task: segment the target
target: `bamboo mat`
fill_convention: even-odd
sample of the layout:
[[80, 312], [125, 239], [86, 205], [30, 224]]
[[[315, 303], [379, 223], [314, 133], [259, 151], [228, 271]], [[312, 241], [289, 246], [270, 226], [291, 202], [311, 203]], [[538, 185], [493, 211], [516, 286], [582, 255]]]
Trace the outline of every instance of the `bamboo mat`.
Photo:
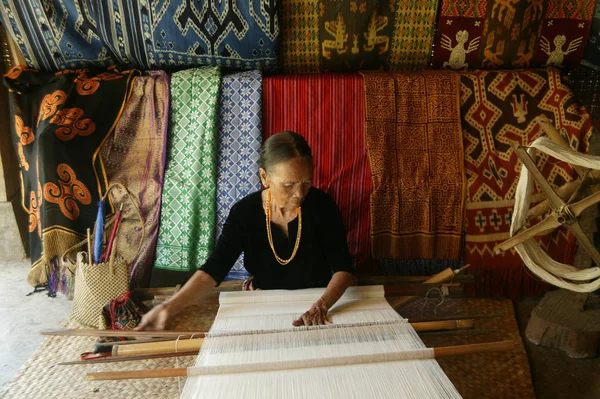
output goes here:
[[[48, 337], [9, 384], [2, 398], [58, 398], [63, 399], [89, 397], [97, 399], [112, 399], [121, 397], [130, 399], [155, 398], [167, 399], [180, 397], [178, 380], [173, 378], [115, 381], [87, 381], [84, 376], [86, 372], [150, 369], [177, 367], [175, 358], [158, 359], [112, 364], [61, 366], [55, 364], [65, 361], [76, 360], [80, 353], [93, 349], [94, 338], [84, 337]], [[535, 398], [528, 361], [515, 319], [512, 302], [508, 300], [470, 299], [447, 299], [436, 309], [439, 316], [474, 314], [493, 314], [499, 317], [476, 320], [476, 329], [497, 329], [496, 333], [483, 335], [449, 336], [422, 336], [427, 346], [444, 346], [512, 339], [519, 344], [512, 352], [467, 355], [458, 357], [439, 359], [439, 363], [464, 399], [475, 398]], [[216, 313], [218, 305], [203, 305], [192, 308], [169, 325], [170, 329], [187, 330], [209, 330]], [[439, 301], [435, 298], [429, 300], [423, 309], [423, 298], [404, 308], [403, 317], [420, 318], [433, 316], [433, 309]], [[179, 357], [179, 367], [193, 366], [195, 356]], [[58, 326], [62, 328], [79, 328], [78, 323], [66, 319]], [[186, 379], [180, 379], [182, 389]]]
[[[475, 319], [474, 329], [495, 330], [497, 332], [479, 335], [443, 335], [422, 334], [421, 338], [427, 347], [460, 345], [481, 343], [504, 340], [513, 340], [518, 346], [510, 352], [481, 353], [443, 358], [436, 360], [464, 399], [486, 398], [521, 399], [535, 398], [528, 358], [519, 330], [514, 312], [512, 300], [501, 300], [466, 298], [446, 298], [437, 309], [437, 316], [485, 315], [499, 315], [495, 317]], [[440, 298], [431, 298], [427, 301], [423, 298], [412, 303], [400, 311], [403, 317], [412, 318], [420, 318], [435, 317], [434, 309], [440, 302]]]

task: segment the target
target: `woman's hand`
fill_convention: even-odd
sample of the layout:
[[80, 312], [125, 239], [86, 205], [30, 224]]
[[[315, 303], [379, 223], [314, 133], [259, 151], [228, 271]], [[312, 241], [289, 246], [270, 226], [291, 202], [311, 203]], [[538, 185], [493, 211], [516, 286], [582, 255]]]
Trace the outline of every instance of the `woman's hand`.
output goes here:
[[143, 316], [138, 326], [134, 330], [138, 331], [143, 330], [165, 330], [167, 322], [172, 315], [172, 313], [169, 308], [166, 304], [162, 304], [153, 308], [147, 313]]
[[311, 308], [306, 312], [299, 318], [291, 323], [295, 326], [305, 326], [320, 325], [331, 324], [327, 319], [327, 313], [329, 309], [323, 298], [319, 298], [311, 307]]

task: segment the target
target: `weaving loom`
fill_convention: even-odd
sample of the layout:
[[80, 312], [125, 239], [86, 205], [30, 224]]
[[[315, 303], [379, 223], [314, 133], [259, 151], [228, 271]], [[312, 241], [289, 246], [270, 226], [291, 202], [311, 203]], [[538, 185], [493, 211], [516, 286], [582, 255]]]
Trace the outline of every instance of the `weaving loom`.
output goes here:
[[212, 327], [206, 337], [194, 368], [188, 368], [188, 377], [181, 398], [217, 397], [224, 398], [255, 397], [259, 398], [358, 397], [362, 398], [399, 397], [456, 398], [461, 396], [433, 358], [433, 349], [427, 349], [408, 322], [397, 314], [387, 302], [382, 286], [351, 287], [328, 314], [333, 325], [295, 328], [290, 323], [307, 309], [322, 293], [323, 289], [310, 289], [293, 291], [221, 292], [219, 311]]

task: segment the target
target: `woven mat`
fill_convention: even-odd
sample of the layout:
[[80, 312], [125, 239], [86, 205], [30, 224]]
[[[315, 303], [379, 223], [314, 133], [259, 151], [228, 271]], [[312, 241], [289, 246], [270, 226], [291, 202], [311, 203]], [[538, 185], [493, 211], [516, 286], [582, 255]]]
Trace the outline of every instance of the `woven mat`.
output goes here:
[[[49, 337], [40, 346], [9, 384], [2, 399], [50, 398], [65, 399], [76, 398], [113, 399], [117, 398], [138, 399], [156, 398], [167, 399], [179, 397], [179, 385], [177, 379], [173, 378], [127, 380], [119, 381], [87, 381], [84, 373], [107, 371], [153, 369], [178, 367], [176, 358], [167, 358], [128, 362], [82, 365], [60, 366], [56, 364], [66, 361], [77, 360], [80, 354], [93, 349], [95, 339], [88, 337]], [[181, 317], [174, 319], [169, 328], [174, 329], [206, 331], [211, 327], [219, 305], [206, 305], [194, 308]], [[194, 364], [195, 356], [179, 357], [179, 367], [189, 367]], [[58, 328], [84, 328], [78, 323], [68, 319], [59, 324]], [[180, 378], [182, 388], [186, 378]]]
[[[511, 339], [519, 344], [512, 352], [465, 355], [457, 357], [439, 359], [438, 362], [464, 398], [517, 398], [521, 399], [535, 398], [527, 356], [517, 326], [511, 300], [500, 301], [485, 299], [448, 299], [436, 309], [439, 316], [474, 314], [492, 314], [498, 317], [476, 320], [476, 329], [496, 329], [495, 334], [455, 336], [422, 336], [426, 346], [446, 346]], [[177, 366], [175, 358], [170, 358], [118, 363], [91, 365], [57, 366], [59, 362], [77, 359], [80, 353], [91, 350], [95, 339], [86, 337], [49, 337], [40, 346], [9, 385], [3, 398], [58, 398], [62, 399], [87, 397], [112, 399], [121, 397], [129, 399], [142, 398], [177, 398], [179, 394], [178, 380], [173, 378], [115, 381], [86, 381], [85, 372], [169, 368]], [[193, 308], [173, 321], [168, 328], [184, 330], [209, 330], [216, 313], [218, 305], [204, 305]], [[438, 301], [429, 299], [421, 313], [424, 300], [419, 300], [405, 308], [402, 314], [406, 317], [431, 317]], [[179, 358], [179, 367], [188, 367], [194, 364], [194, 356]], [[80, 327], [75, 321], [66, 320], [58, 327], [71, 328]], [[186, 379], [181, 378], [181, 388]]]
[[[520, 399], [535, 398], [530, 369], [527, 356], [515, 317], [512, 301], [507, 300], [447, 298], [437, 309], [437, 316], [488, 315], [497, 315], [495, 317], [476, 319], [474, 329], [487, 330], [496, 330], [496, 332], [477, 335], [435, 335], [422, 334], [421, 338], [428, 347], [460, 345], [506, 340], [512, 340], [517, 343], [517, 347], [509, 352], [482, 353], [442, 358], [437, 361], [464, 399], [475, 398], [501, 398], [505, 399], [516, 398]], [[434, 317], [434, 308], [441, 302], [438, 298], [429, 299], [426, 303], [424, 298], [412, 303], [400, 311], [403, 317], [412, 318], [421, 318]]]

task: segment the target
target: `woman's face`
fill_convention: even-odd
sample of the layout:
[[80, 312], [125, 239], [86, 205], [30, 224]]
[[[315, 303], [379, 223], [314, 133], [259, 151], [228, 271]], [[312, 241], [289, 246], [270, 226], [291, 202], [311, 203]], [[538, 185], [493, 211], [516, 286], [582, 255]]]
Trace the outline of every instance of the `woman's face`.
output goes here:
[[264, 169], [260, 168], [260, 174], [263, 185], [271, 190], [271, 197], [276, 206], [280, 208], [296, 208], [300, 206], [312, 185], [313, 170], [311, 161], [304, 158], [297, 157], [274, 165], [268, 174]]

